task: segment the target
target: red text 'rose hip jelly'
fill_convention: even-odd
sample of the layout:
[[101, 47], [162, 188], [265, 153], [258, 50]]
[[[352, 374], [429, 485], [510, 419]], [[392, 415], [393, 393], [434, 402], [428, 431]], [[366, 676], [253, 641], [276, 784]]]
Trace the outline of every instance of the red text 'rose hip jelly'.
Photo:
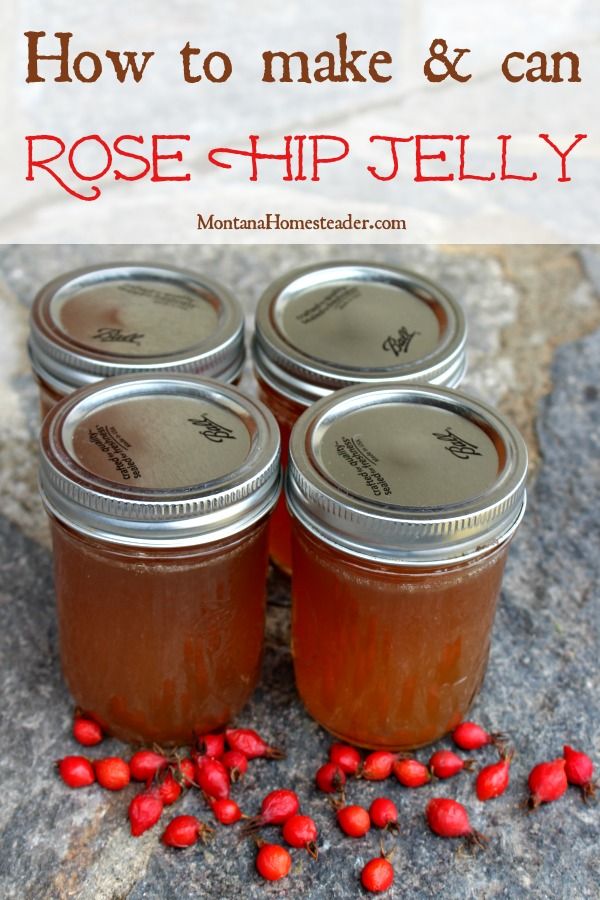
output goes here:
[[195, 273], [167, 266], [130, 263], [115, 263], [79, 269], [54, 279], [38, 293], [32, 309], [29, 347], [32, 366], [39, 385], [42, 414], [46, 413], [54, 403], [77, 388], [91, 384], [107, 377], [148, 372], [160, 375], [168, 373], [193, 373], [232, 383], [239, 377], [244, 361], [244, 320], [240, 305], [223, 287]]
[[188, 743], [194, 730], [203, 733], [223, 725], [239, 711], [253, 691], [259, 672], [263, 645], [268, 519], [280, 491], [279, 438], [276, 422], [267, 408], [232, 387], [194, 376], [172, 375], [161, 377], [143, 376], [113, 378], [74, 393], [51, 409], [42, 426], [40, 488], [52, 528], [61, 659], [65, 678], [77, 704], [113, 733], [124, 740]]
[[[271, 408], [279, 423], [282, 435], [282, 462], [286, 464], [289, 435], [293, 424], [306, 407], [335, 390], [353, 384], [387, 384], [418, 381], [456, 387], [462, 378], [466, 365], [466, 324], [460, 305], [440, 287], [416, 274], [384, 264], [344, 262], [333, 262], [288, 273], [272, 284], [263, 295], [257, 309], [254, 348], [254, 362], [262, 400]], [[273, 516], [270, 539], [270, 553], [273, 560], [284, 571], [291, 571], [291, 524], [283, 497]]]
[[338, 738], [367, 747], [401, 750], [427, 744], [456, 727], [467, 711], [482, 682], [486, 668], [495, 609], [509, 544], [525, 508], [526, 447], [517, 430], [490, 406], [450, 389], [408, 384], [400, 387], [347, 388], [313, 405], [298, 421], [291, 435], [286, 494], [293, 518], [293, 654], [298, 691], [311, 715]]

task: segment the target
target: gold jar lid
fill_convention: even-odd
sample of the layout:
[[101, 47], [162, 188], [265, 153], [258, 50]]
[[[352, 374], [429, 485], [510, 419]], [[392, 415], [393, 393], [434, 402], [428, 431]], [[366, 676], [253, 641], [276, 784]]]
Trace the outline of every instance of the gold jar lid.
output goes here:
[[99, 540], [135, 546], [170, 547], [195, 545], [218, 540], [247, 528], [270, 511], [277, 500], [280, 486], [279, 455], [279, 431], [274, 417], [264, 405], [231, 386], [192, 375], [142, 375], [113, 378], [72, 393], [54, 406], [44, 421], [41, 434], [40, 489], [45, 506], [55, 517], [79, 532]]
[[265, 291], [258, 304], [253, 349], [257, 374], [273, 388], [296, 402], [307, 405], [337, 389], [353, 384], [383, 384], [420, 381], [454, 387], [458, 385], [466, 369], [466, 323], [462, 309], [454, 298], [437, 285], [409, 271], [382, 264], [346, 262], [334, 262], [296, 270], [278, 279]]
[[308, 408], [292, 428], [287, 475], [287, 497], [291, 512], [313, 532], [332, 545], [360, 557], [390, 563], [418, 565], [469, 558], [507, 539], [518, 524], [524, 511], [527, 458], [525, 443], [516, 428], [490, 406], [456, 390], [416, 384], [391, 387], [353, 387], [342, 390]]
[[192, 372], [230, 382], [238, 377], [244, 362], [244, 318], [240, 305], [225, 288], [193, 272], [168, 266], [124, 262], [83, 268], [63, 275], [44, 286], [36, 297], [32, 309], [29, 348], [33, 368], [37, 375], [63, 394], [110, 376], [144, 373]]

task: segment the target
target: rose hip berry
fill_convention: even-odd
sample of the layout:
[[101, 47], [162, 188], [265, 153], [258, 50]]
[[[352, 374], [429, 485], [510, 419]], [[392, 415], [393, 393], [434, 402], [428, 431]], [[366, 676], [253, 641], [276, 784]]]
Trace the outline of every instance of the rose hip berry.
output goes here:
[[375, 827], [389, 830], [390, 831], [398, 831], [398, 820], [399, 818], [397, 806], [389, 798], [381, 797], [373, 800], [369, 809], [369, 815], [372, 823]]
[[114, 791], [119, 791], [128, 785], [130, 781], [130, 771], [128, 763], [124, 760], [118, 757], [109, 757], [94, 762], [94, 769], [97, 781], [103, 788]]
[[250, 833], [265, 825], [282, 825], [290, 818], [298, 813], [300, 809], [300, 803], [297, 794], [291, 790], [280, 789], [270, 792], [263, 800], [261, 806], [261, 813], [249, 819], [244, 828], [244, 833]]
[[208, 733], [210, 734], [198, 735], [195, 736], [195, 745], [198, 754], [208, 756], [217, 759], [221, 759], [225, 751], [225, 735], [222, 733]]
[[146, 791], [132, 798], [128, 812], [131, 833], [134, 837], [138, 837], [157, 823], [163, 811], [163, 801], [152, 791]]
[[195, 766], [193, 761], [190, 757], [186, 757], [178, 761], [175, 772], [175, 777], [183, 786], [188, 787], [194, 783], [195, 775]]
[[199, 839], [204, 842], [208, 842], [214, 831], [194, 816], [188, 815], [181, 815], [174, 818], [168, 825], [162, 835], [161, 840], [166, 845], [177, 848], [183, 848], [191, 846], [196, 843]]
[[394, 870], [388, 858], [384, 856], [380, 856], [370, 860], [363, 868], [361, 874], [361, 882], [363, 887], [368, 891], [374, 893], [378, 893], [386, 891], [392, 886], [394, 879]]
[[232, 825], [239, 821], [242, 817], [242, 813], [237, 803], [232, 798], [225, 798], [214, 800], [209, 799], [210, 807], [217, 821], [221, 824], [227, 826]]
[[568, 783], [580, 787], [585, 802], [589, 797], [593, 797], [596, 791], [596, 786], [593, 780], [594, 768], [594, 764], [592, 760], [588, 755], [581, 751], [576, 750], [565, 744], [563, 749], [563, 753], [565, 761], [565, 772]]
[[528, 784], [530, 792], [529, 807], [535, 810], [540, 804], [552, 802], [560, 798], [567, 791], [568, 783], [565, 771], [566, 762], [563, 757], [552, 761], [537, 764], [531, 771], [528, 778]]
[[330, 747], [329, 754], [329, 758], [330, 762], [338, 766], [347, 775], [357, 775], [361, 764], [361, 756], [358, 750], [354, 747], [340, 743], [335, 743]]
[[478, 774], [476, 780], [476, 792], [477, 796], [480, 801], [486, 801], [497, 797], [503, 794], [509, 785], [510, 773], [511, 756], [507, 755], [496, 763], [488, 765], [482, 768]]
[[229, 750], [223, 754], [221, 761], [225, 767], [229, 772], [230, 778], [233, 783], [237, 782], [247, 772], [248, 766], [248, 759], [241, 751]]
[[394, 763], [398, 760], [397, 754], [386, 751], [374, 751], [365, 758], [360, 770], [360, 777], [372, 781], [379, 781], [387, 779], [391, 775]]
[[483, 847], [487, 841], [487, 838], [473, 829], [470, 823], [467, 811], [463, 805], [454, 800], [446, 798], [433, 798], [428, 802], [425, 813], [428, 824], [431, 830], [440, 837], [449, 838], [463, 837], [473, 844]]
[[342, 831], [348, 836], [358, 838], [364, 836], [370, 830], [371, 822], [368, 811], [359, 805], [348, 805], [340, 807], [337, 811], [337, 822]]
[[493, 734], [488, 732], [480, 726], [473, 722], [466, 721], [459, 724], [452, 734], [452, 739], [457, 746], [466, 751], [478, 750], [487, 745], [494, 744], [501, 747], [506, 740], [502, 734], [497, 733]]
[[290, 854], [285, 848], [279, 845], [264, 843], [259, 848], [256, 860], [256, 868], [259, 874], [265, 879], [269, 881], [276, 881], [286, 876], [291, 869], [292, 861]]
[[337, 765], [331, 762], [328, 762], [320, 767], [317, 772], [315, 778], [316, 785], [318, 789], [325, 793], [333, 793], [340, 792], [346, 783], [346, 776], [343, 770]]
[[165, 806], [172, 805], [180, 796], [182, 792], [182, 788], [172, 771], [169, 770], [159, 782], [156, 787], [156, 791], [159, 797]]
[[398, 759], [394, 764], [393, 771], [399, 783], [406, 787], [415, 788], [422, 786], [430, 782], [431, 775], [427, 767], [422, 763], [414, 759]]
[[316, 843], [318, 835], [317, 827], [314, 821], [311, 817], [302, 815], [294, 815], [285, 822], [283, 827], [282, 834], [285, 841], [291, 846], [298, 849], [305, 849], [316, 860], [318, 853]]
[[441, 779], [452, 777], [464, 769], [471, 770], [474, 764], [472, 760], [464, 760], [452, 751], [446, 750], [435, 751], [429, 761], [429, 767], [432, 774]]
[[228, 745], [231, 750], [237, 750], [243, 753], [250, 760], [256, 758], [283, 759], [285, 755], [281, 750], [266, 743], [257, 732], [251, 729], [226, 729], [225, 736]]
[[59, 774], [63, 781], [71, 788], [78, 788], [91, 785], [95, 780], [94, 768], [91, 763], [85, 757], [79, 756], [68, 756], [56, 762]]
[[205, 794], [214, 799], [223, 799], [228, 797], [230, 792], [230, 778], [227, 770], [223, 764], [218, 760], [205, 756], [200, 756], [196, 758], [196, 781]]
[[94, 719], [80, 715], [76, 715], [73, 722], [72, 734], [76, 741], [83, 746], [93, 746], [101, 742], [104, 735], [101, 727]]
[[166, 767], [168, 761], [162, 754], [149, 750], [140, 750], [133, 754], [130, 760], [129, 764], [131, 776], [134, 780], [146, 782], [154, 777], [162, 768]]

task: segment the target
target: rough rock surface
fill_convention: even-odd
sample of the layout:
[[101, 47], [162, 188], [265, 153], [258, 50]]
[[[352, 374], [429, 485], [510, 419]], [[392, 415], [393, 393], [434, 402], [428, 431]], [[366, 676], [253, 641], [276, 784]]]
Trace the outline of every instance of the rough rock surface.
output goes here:
[[[497, 618], [489, 671], [472, 717], [512, 735], [518, 750], [508, 794], [484, 806], [475, 799], [471, 775], [436, 784], [436, 794], [454, 796], [468, 804], [475, 827], [491, 837], [488, 851], [474, 855], [428, 833], [422, 812], [432, 787], [410, 792], [395, 785], [351, 784], [348, 797], [363, 804], [384, 791], [398, 801], [403, 829], [395, 844], [396, 885], [389, 897], [597, 898], [600, 806], [585, 806], [574, 789], [557, 803], [527, 815], [522, 808], [527, 772], [534, 762], [559, 756], [564, 742], [587, 749], [600, 761], [599, 597], [600, 571], [600, 331], [590, 330], [598, 313], [591, 270], [598, 267], [596, 251], [586, 250], [586, 276], [572, 250], [435, 251], [430, 248], [403, 249], [402, 258], [433, 275], [445, 274], [466, 299], [474, 345], [470, 384], [514, 411], [539, 461], [525, 519], [511, 552]], [[329, 738], [303, 711], [295, 693], [287, 641], [289, 586], [284, 577], [271, 573], [267, 648], [261, 685], [238, 722], [254, 726], [288, 749], [287, 761], [253, 763], [247, 780], [235, 790], [245, 811], [254, 812], [267, 789], [287, 785], [299, 791], [305, 810], [315, 816], [321, 831], [319, 863], [295, 850], [293, 875], [278, 885], [266, 886], [255, 877], [253, 844], [239, 842], [235, 829], [222, 829], [209, 847], [175, 853], [159, 845], [157, 828], [136, 841], [128, 835], [125, 810], [133, 789], [114, 795], [96, 788], [69, 792], [51, 769], [55, 759], [77, 749], [69, 734], [71, 702], [59, 674], [50, 554], [34, 485], [35, 391], [27, 372], [23, 347], [15, 345], [12, 356], [2, 356], [7, 369], [1, 390], [0, 585], [0, 638], [4, 716], [0, 737], [2, 800], [0, 807], [0, 896], [10, 898], [69, 898], [155, 900], [277, 896], [319, 898], [361, 897], [358, 876], [362, 863], [378, 853], [379, 835], [373, 832], [360, 842], [344, 838], [335, 827], [327, 800], [312, 788], [316, 765], [326, 757]], [[3, 322], [22, 322], [34, 285], [61, 268], [92, 257], [90, 248], [15, 248], [2, 252]], [[214, 273], [227, 262], [227, 282], [240, 285], [251, 309], [260, 287], [274, 270], [314, 255], [314, 248], [211, 248], [203, 260]], [[569, 327], [553, 331], [539, 299], [550, 271], [561, 281]], [[529, 368], [513, 348], [527, 345], [517, 326], [525, 298], [529, 298]], [[162, 256], [191, 264], [198, 250], [166, 248]], [[203, 809], [197, 796], [187, 796], [179, 806], [183, 813]], [[95, 757], [124, 749], [109, 741], [89, 753]], [[528, 376], [529, 396], [515, 400]], [[548, 345], [559, 346], [548, 368]], [[483, 750], [481, 760], [490, 760], [494, 753]], [[565, 344], [578, 331], [586, 336]], [[95, 258], [112, 255], [105, 247]]]

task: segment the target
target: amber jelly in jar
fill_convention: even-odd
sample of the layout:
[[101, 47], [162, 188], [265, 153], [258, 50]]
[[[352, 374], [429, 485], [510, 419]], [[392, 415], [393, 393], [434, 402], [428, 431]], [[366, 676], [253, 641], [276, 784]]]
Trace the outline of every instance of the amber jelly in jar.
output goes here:
[[80, 387], [89, 385], [107, 377], [148, 372], [159, 375], [170, 373], [193, 373], [232, 383], [239, 378], [244, 362], [244, 319], [240, 304], [224, 287], [193, 272], [169, 266], [132, 263], [113, 263], [70, 271], [48, 283], [37, 295], [32, 308], [29, 348], [32, 367], [39, 387], [42, 416], [60, 399]]
[[291, 433], [286, 493], [293, 520], [293, 656], [298, 691], [309, 713], [336, 737], [365, 747], [403, 750], [429, 744], [453, 729], [466, 714], [484, 679], [497, 600], [510, 541], [525, 511], [526, 446], [516, 429], [490, 406], [450, 389], [410, 385], [394, 387], [348, 388], [320, 401], [302, 415]]
[[141, 376], [114, 378], [75, 393], [53, 407], [42, 426], [40, 484], [52, 531], [61, 659], [64, 676], [77, 705], [97, 718], [110, 733], [129, 741], [186, 743], [194, 730], [207, 731], [225, 724], [243, 707], [255, 687], [262, 657], [268, 553], [268, 519], [280, 492], [279, 433], [271, 412], [233, 387], [193, 376], [175, 375], [159, 377]]
[[[286, 274], [271, 285], [261, 298], [257, 310], [253, 353], [261, 399], [271, 408], [279, 423], [282, 436], [282, 463], [286, 465], [289, 434], [296, 420], [309, 405], [336, 390], [355, 383], [386, 384], [419, 381], [455, 387], [460, 383], [466, 367], [466, 324], [462, 309], [455, 299], [438, 285], [409, 271], [377, 263], [334, 262], [305, 268]], [[270, 557], [283, 571], [291, 572], [291, 523], [283, 496], [271, 520]]]

